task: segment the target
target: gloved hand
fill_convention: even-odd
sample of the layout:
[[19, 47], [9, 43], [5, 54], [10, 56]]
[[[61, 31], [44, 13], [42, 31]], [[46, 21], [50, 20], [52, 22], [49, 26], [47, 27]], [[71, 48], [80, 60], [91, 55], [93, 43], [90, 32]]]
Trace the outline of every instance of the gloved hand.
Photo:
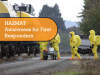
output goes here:
[[92, 49], [94, 46], [94, 44], [92, 44]]
[[75, 48], [75, 46], [72, 47]]
[[53, 43], [50, 43], [51, 46], [54, 42], [51, 42]]
[[89, 47], [92, 48], [92, 46]]
[[50, 45], [51, 47], [52, 43], [50, 43]]
[[92, 46], [89, 47], [92, 48], [94, 47], [94, 45], [93, 43]]

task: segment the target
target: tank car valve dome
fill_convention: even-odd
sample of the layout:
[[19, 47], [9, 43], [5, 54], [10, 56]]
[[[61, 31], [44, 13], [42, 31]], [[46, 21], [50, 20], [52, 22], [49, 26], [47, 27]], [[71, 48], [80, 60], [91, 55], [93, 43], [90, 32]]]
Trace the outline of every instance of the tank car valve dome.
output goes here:
[[7, 2], [4, 2], [8, 0], [1, 0], [0, 3], [0, 17], [9, 17], [7, 18], [12, 17], [18, 17], [15, 11], [14, 9], [13, 11], [13, 7]]

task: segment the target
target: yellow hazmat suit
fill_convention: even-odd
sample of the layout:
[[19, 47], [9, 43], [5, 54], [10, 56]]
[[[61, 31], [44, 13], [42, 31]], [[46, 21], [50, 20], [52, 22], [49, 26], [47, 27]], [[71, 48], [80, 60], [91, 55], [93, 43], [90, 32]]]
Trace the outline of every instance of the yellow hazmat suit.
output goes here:
[[43, 50], [47, 49], [48, 41], [43, 41], [45, 42], [37, 42], [40, 46], [41, 53], [40, 54], [40, 59], [43, 60]]
[[57, 60], [60, 60], [60, 56], [59, 49], [60, 37], [58, 33], [57, 34], [54, 39], [50, 40], [51, 47], [54, 47], [54, 51], [57, 51]]
[[71, 37], [70, 40], [70, 44], [71, 48], [72, 58], [70, 58], [70, 60], [74, 60], [75, 58], [75, 54], [76, 54], [78, 58], [77, 57], [77, 61], [78, 59], [82, 59], [81, 58], [77, 51], [79, 46], [81, 45], [81, 40], [79, 35], [75, 35], [75, 34], [72, 30], [70, 33]]
[[92, 51], [94, 55], [94, 58], [97, 59], [98, 58], [97, 51], [97, 46], [100, 45], [100, 36], [95, 36], [95, 31], [93, 30], [88, 31], [90, 32], [89, 41], [90, 39]]

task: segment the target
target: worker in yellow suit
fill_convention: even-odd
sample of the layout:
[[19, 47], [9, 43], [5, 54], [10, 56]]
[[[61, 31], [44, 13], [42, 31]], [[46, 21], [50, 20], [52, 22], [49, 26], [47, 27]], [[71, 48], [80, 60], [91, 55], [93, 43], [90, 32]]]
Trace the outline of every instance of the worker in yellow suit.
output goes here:
[[76, 60], [82, 59], [81, 58], [77, 51], [78, 51], [78, 48], [81, 44], [81, 40], [79, 35], [74, 35], [76, 34], [72, 31], [69, 33], [70, 37], [70, 44], [71, 48], [72, 58], [69, 59], [71, 60], [75, 60], [75, 54], [78, 58]]
[[41, 52], [40, 53], [40, 59], [43, 60], [43, 51], [47, 49], [48, 41], [43, 41], [45, 42], [36, 42], [39, 44]]
[[54, 51], [57, 51], [57, 60], [60, 60], [60, 56], [59, 49], [60, 37], [58, 33], [57, 34], [52, 40], [50, 40], [51, 47], [54, 47]]
[[94, 55], [94, 58], [97, 59], [98, 58], [97, 51], [97, 46], [100, 45], [100, 36], [95, 36], [95, 31], [93, 30], [88, 31], [90, 32], [89, 40], [90, 40], [92, 51]]

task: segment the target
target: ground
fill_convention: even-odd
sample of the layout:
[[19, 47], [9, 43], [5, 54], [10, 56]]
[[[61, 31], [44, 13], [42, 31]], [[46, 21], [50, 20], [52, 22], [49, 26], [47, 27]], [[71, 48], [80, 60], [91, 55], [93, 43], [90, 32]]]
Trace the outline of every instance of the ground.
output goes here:
[[[0, 75], [16, 75], [14, 74], [23, 75], [33, 75], [38, 74], [38, 75], [42, 74], [45, 75], [53, 73], [57, 72], [55, 73], [61, 72], [65, 70], [67, 71], [68, 69], [75, 68], [80, 66], [80, 61], [82, 60], [69, 60], [71, 56], [71, 54], [64, 54], [66, 55], [61, 55], [61, 59], [59, 60], [51, 60], [50, 56], [48, 60], [40, 60], [40, 57], [36, 57], [28, 59], [22, 60], [24, 61], [19, 61], [7, 62], [0, 64]], [[93, 56], [85, 55], [81, 55], [83, 60], [84, 58], [88, 59], [92, 59], [94, 58]]]

